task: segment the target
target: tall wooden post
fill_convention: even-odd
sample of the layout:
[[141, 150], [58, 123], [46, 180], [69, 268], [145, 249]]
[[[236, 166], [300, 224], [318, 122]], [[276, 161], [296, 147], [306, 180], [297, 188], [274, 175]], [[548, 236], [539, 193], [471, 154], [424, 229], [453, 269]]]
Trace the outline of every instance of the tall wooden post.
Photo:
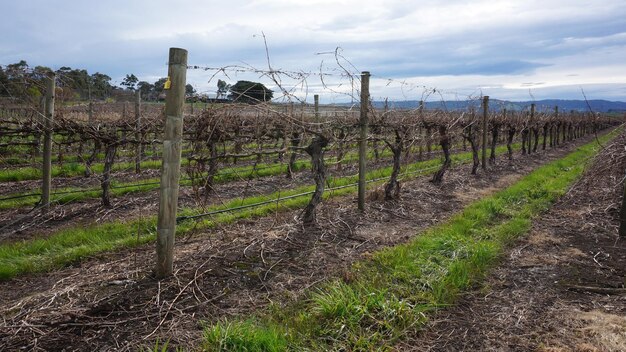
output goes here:
[[[625, 182], [622, 186], [622, 202], [621, 206], [619, 220], [620, 218], [620, 224], [618, 232], [619, 236], [623, 238], [626, 238], [626, 184]], [[589, 132], [585, 131], [586, 133], [583, 133], [583, 135], [587, 133]]]
[[370, 74], [367, 70], [361, 73], [360, 122], [359, 161], [358, 199], [358, 209], [362, 211], [365, 209], [366, 172], [367, 144], [368, 114], [370, 94], [369, 93], [369, 86]]
[[[552, 130], [553, 130], [551, 127], [551, 134], [550, 143], [552, 147], [556, 147], [556, 146], [558, 142], [558, 138], [557, 137], [555, 142], [555, 138], [554, 133]], [[555, 123], [554, 121], [553, 125], [558, 125], [559, 111], [558, 106], [555, 106]], [[557, 133], [558, 133], [558, 130], [555, 129]]]
[[[42, 145], [41, 144], [41, 135], [40, 131], [38, 131], [33, 134], [34, 140], [34, 144], [32, 153], [33, 163], [37, 162], [36, 161], [36, 158], [40, 156], [41, 152]], [[44, 118], [37, 119], [43, 124], [45, 117], [46, 110], [46, 106], [45, 95], [40, 98], [39, 107], [41, 113]], [[1, 114], [0, 114], [1, 117], [3, 115]], [[5, 116], [9, 116], [11, 115], [7, 115]]]
[[487, 167], [487, 143], [488, 121], [488, 114], [489, 96], [483, 96], [483, 108], [482, 131], [482, 167], [485, 171]]
[[44, 127], [43, 156], [43, 174], [42, 185], [41, 208], [42, 214], [44, 214], [49, 210], [51, 186], [51, 164], [52, 144], [52, 140], [54, 116], [55, 92], [55, 75], [52, 71], [48, 76], [46, 84]]
[[91, 83], [91, 79], [89, 80], [88, 89], [88, 98], [89, 102], [88, 109], [88, 124], [91, 126], [93, 123], [93, 103], [92, 98]]
[[422, 161], [423, 153], [423, 143], [422, 138], [423, 140], [423, 135], [422, 126], [424, 122], [423, 117], [424, 103], [423, 99], [419, 101], [418, 114], [418, 160]]
[[528, 153], [531, 154], [533, 150], [533, 142], [532, 144], [533, 136], [533, 131], [535, 134], [535, 145], [534, 149], [536, 149], [536, 144], [538, 141], [538, 137], [536, 136], [538, 132], [538, 130], [534, 128], [534, 125], [536, 105], [537, 104], [533, 103], [531, 105], [530, 117], [529, 122], [530, 133], [529, 134]]
[[165, 111], [166, 118], [163, 142], [163, 157], [161, 171], [160, 196], [157, 229], [157, 260], [155, 272], [157, 278], [163, 278], [172, 274], [173, 270], [173, 253], [179, 185], [183, 122], [183, 114], [185, 95], [187, 60], [187, 50], [176, 48], [170, 48], [169, 55], [168, 82], [165, 86], [169, 88], [167, 93]]
[[142, 157], [142, 150], [141, 115], [140, 111], [141, 103], [141, 93], [138, 89], [135, 93], [135, 116], [136, 124], [135, 128], [136, 130], [135, 137], [137, 144], [136, 143], [135, 168], [135, 173], [140, 173], [141, 169], [140, 164]]
[[320, 115], [319, 110], [319, 96], [320, 95], [316, 94], [314, 96], [314, 105], [315, 121], [318, 122], [319, 122]]

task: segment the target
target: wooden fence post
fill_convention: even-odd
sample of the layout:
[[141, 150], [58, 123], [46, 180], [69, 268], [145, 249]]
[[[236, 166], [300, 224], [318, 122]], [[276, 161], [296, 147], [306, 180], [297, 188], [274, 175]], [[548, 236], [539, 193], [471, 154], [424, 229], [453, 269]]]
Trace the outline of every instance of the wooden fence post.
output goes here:
[[[556, 147], [556, 146], [558, 142], [558, 138], [557, 137], [555, 142], [555, 140], [554, 131], [553, 133], [553, 128], [551, 128], [551, 136], [550, 141], [551, 147]], [[558, 106], [555, 106], [555, 123], [553, 123], [553, 127], [556, 124], [559, 117], [559, 110]], [[554, 128], [556, 131], [558, 134], [558, 129]]]
[[52, 71], [48, 76], [46, 84], [45, 106], [44, 127], [43, 156], [43, 174], [42, 185], [41, 208], [42, 215], [44, 214], [49, 210], [50, 202], [51, 180], [51, 165], [52, 143], [55, 96], [55, 75]]
[[135, 138], [137, 142], [136, 146], [135, 165], [135, 173], [140, 173], [141, 169], [140, 164], [142, 157], [142, 148], [141, 117], [140, 109], [141, 105], [141, 93], [138, 89], [135, 93], [135, 116], [136, 124], [135, 128], [136, 128]]
[[320, 95], [316, 94], [314, 96], [314, 107], [315, 121], [318, 122], [319, 122], [320, 115], [319, 110], [319, 96]]
[[482, 130], [483, 128], [482, 135], [482, 169], [486, 171], [487, 165], [487, 143], [488, 121], [488, 114], [489, 96], [483, 96], [483, 111]]
[[176, 48], [170, 48], [169, 57], [168, 80], [165, 87], [169, 89], [166, 99], [165, 113], [166, 117], [163, 144], [160, 191], [159, 208], [157, 228], [157, 261], [155, 271], [156, 277], [160, 279], [171, 275], [173, 271], [173, 253], [179, 185], [183, 122], [183, 113], [185, 98], [186, 75], [187, 65], [187, 50]]
[[[37, 157], [41, 156], [42, 149], [41, 140], [42, 135], [41, 135], [40, 131], [38, 131], [34, 133], [34, 142], [33, 151], [32, 153], [33, 163], [35, 163]], [[42, 123], [43, 123], [45, 118], [46, 108], [46, 103], [45, 99], [46, 99], [45, 95], [40, 98], [39, 106], [40, 110], [44, 117], [43, 119], [37, 119]]]
[[89, 102], [88, 107], [88, 124], [91, 126], [93, 123], [93, 104], [91, 88], [91, 78], [88, 85], [88, 98]]
[[418, 160], [421, 161], [423, 157], [423, 147], [422, 143], [423, 135], [422, 126], [424, 121], [423, 117], [424, 103], [423, 99], [419, 101], [418, 112]]
[[532, 144], [533, 137], [533, 133], [534, 131], [536, 143], [535, 144], [534, 149], [536, 152], [536, 144], [538, 140], [537, 132], [538, 130], [534, 128], [534, 124], [536, 107], [535, 103], [532, 103], [531, 106], [530, 116], [529, 123], [530, 132], [529, 135], [528, 153], [531, 154], [533, 150], [533, 142]]
[[619, 236], [623, 238], [626, 238], [626, 184], [625, 182], [623, 186], [622, 184], [622, 208], [620, 209], [619, 216]]
[[369, 91], [369, 87], [370, 73], [367, 71], [363, 71], [361, 75], [360, 119], [359, 123], [360, 127], [359, 154], [359, 168], [358, 191], [358, 209], [362, 211], [365, 209], [366, 172], [367, 146], [368, 113], [370, 96]]

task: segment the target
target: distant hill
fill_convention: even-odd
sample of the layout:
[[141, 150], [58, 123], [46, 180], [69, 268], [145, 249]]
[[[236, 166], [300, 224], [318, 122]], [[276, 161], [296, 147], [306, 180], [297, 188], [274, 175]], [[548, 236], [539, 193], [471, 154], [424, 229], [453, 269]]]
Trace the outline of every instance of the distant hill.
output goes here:
[[[587, 102], [583, 100], [568, 100], [551, 99], [547, 100], [542, 100], [534, 101], [538, 110], [551, 109], [558, 105], [560, 111], [589, 111], [589, 105], [594, 112], [626, 112], [626, 102], [621, 102], [602, 100], [590, 100]], [[465, 110], [472, 104], [479, 108], [481, 102], [475, 101], [431, 101], [426, 103], [425, 108], [430, 109], [461, 110]], [[515, 102], [494, 99], [490, 101], [490, 109], [496, 110], [500, 110], [504, 108], [517, 111], [527, 109], [533, 101], [525, 101]], [[409, 101], [392, 101], [388, 102], [390, 108], [403, 109], [414, 109], [418, 107], [419, 101], [415, 100]], [[381, 101], [372, 102], [376, 108], [383, 108], [385, 103]]]

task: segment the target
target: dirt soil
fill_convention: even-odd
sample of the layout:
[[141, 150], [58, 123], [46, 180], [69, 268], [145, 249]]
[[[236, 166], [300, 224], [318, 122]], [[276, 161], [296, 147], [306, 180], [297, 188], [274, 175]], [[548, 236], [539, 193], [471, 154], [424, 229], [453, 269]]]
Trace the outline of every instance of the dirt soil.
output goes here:
[[[417, 233], [434, 224], [445, 220], [471, 202], [506, 187], [545, 162], [561, 157], [592, 138], [588, 137], [545, 152], [526, 156], [516, 155], [514, 161], [499, 159], [488, 173], [471, 176], [467, 165], [450, 169], [441, 186], [432, 185], [426, 177], [403, 181], [401, 199], [391, 202], [379, 201], [380, 190], [372, 190], [365, 213], [357, 212], [353, 197], [330, 200], [322, 204], [318, 212], [318, 224], [304, 228], [298, 219], [299, 211], [284, 212], [261, 218], [243, 220], [208, 231], [200, 231], [186, 238], [178, 238], [175, 249], [175, 276], [159, 282], [152, 278], [151, 270], [154, 266], [154, 245], [100, 255], [67, 268], [45, 274], [23, 276], [4, 283], [0, 286], [0, 309], [3, 319], [0, 325], [0, 350], [134, 350], [153, 347], [156, 340], [169, 341], [170, 346], [194, 347], [202, 340], [203, 325], [232, 315], [248, 315], [272, 302], [286, 302], [302, 296], [304, 291], [332, 277], [347, 277], [352, 263], [383, 247], [405, 242]], [[595, 260], [606, 260], [599, 254]]]
[[534, 221], [531, 233], [516, 243], [502, 260], [500, 266], [493, 270], [483, 284], [463, 296], [455, 307], [439, 312], [426, 329], [399, 345], [397, 350], [405, 351], [626, 351], [626, 237], [618, 237], [618, 231], [624, 172], [626, 168], [626, 138], [622, 136], [600, 153], [579, 182], [549, 211]]

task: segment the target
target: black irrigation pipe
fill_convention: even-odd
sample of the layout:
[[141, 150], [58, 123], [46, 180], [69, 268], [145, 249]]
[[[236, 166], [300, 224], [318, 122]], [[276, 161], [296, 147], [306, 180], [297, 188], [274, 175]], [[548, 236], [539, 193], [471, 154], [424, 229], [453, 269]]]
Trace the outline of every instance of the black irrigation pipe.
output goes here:
[[[257, 207], [273, 203], [278, 203], [282, 201], [313, 194], [316, 191], [309, 191], [289, 196], [281, 197], [266, 201], [230, 208], [217, 210], [199, 214], [187, 216], [181, 216], [176, 218], [176, 222], [179, 223], [188, 220], [196, 219], [218, 214], [240, 210], [244, 209]], [[436, 166], [430, 167], [410, 172], [401, 173], [402, 176], [419, 173], [432, 169], [441, 167], [438, 165]], [[346, 185], [339, 186], [325, 189], [328, 191], [332, 191], [352, 187], [357, 186], [359, 182]], [[370, 183], [390, 179], [391, 176], [384, 177], [367, 180], [366, 183]]]
[[[2, 198], [0, 198], [0, 201], [5, 201], [15, 199], [25, 198], [35, 196], [41, 196], [41, 193], [33, 193], [29, 194], [25, 194], [13, 196]], [[55, 195], [59, 193], [54, 193], [51, 195]]]

